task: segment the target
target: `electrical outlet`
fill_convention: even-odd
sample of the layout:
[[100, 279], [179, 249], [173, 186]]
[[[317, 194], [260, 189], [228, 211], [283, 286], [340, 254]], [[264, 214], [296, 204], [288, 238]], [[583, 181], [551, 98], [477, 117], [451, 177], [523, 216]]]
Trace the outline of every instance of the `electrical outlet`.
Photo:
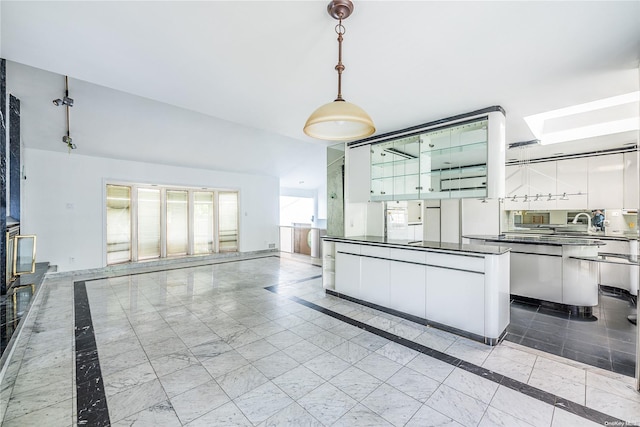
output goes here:
[[75, 262], [75, 258], [73, 257], [69, 257], [69, 263], [73, 263]]
[[270, 243], [268, 246], [268, 248], [273, 249], [276, 247], [275, 243]]

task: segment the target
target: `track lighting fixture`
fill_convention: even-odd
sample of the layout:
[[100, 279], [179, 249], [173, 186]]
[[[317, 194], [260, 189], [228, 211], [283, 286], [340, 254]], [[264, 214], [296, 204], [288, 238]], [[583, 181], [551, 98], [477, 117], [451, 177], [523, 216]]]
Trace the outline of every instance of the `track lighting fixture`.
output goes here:
[[[508, 196], [507, 200], [514, 202], [518, 201], [520, 198], [524, 202], [552, 201], [556, 200], [555, 196], [561, 200], [565, 200], [563, 201], [569, 200], [569, 196], [575, 196], [575, 195], [579, 196], [584, 194], [580, 192], [576, 193], [565, 193], [559, 194], [554, 194], [548, 193], [547, 197], [541, 194], [537, 194], [530, 199], [529, 195], [519, 196], [515, 195], [511, 196]], [[544, 198], [546, 197], [546, 201]]]
[[69, 151], [76, 149], [78, 147], [72, 142], [72, 138], [70, 136], [70, 113], [69, 108], [73, 106], [74, 100], [67, 95], [69, 95], [68, 86], [68, 76], [65, 76], [65, 96], [61, 99], [57, 99], [53, 100], [53, 104], [57, 106], [66, 106], [66, 124], [67, 129], [66, 134], [62, 138], [62, 143], [66, 144]]
[[69, 96], [64, 96], [63, 99], [57, 99], [53, 100], [53, 104], [57, 106], [67, 106], [72, 107], [74, 102], [74, 100], [73, 99], [68, 97]]
[[71, 149], [75, 149], [77, 148], [75, 144], [72, 143], [72, 139], [70, 136], [66, 135], [62, 137], [62, 139], [63, 143], [67, 144], [68, 147], [71, 151]]

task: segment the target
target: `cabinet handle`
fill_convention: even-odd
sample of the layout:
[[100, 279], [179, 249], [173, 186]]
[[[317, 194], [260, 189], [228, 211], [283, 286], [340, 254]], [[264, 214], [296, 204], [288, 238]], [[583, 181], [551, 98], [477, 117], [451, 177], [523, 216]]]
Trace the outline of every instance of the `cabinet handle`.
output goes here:
[[429, 188], [428, 192], [429, 191], [432, 192], [435, 190], [433, 188]]
[[369, 192], [372, 194], [374, 194], [374, 191], [372, 190]]
[[430, 148], [433, 148], [434, 146], [434, 144], [428, 144]]
[[414, 189], [418, 190], [422, 190], [424, 188], [421, 186], [419, 186]]
[[383, 191], [382, 190], [380, 194], [385, 194], [387, 193]]

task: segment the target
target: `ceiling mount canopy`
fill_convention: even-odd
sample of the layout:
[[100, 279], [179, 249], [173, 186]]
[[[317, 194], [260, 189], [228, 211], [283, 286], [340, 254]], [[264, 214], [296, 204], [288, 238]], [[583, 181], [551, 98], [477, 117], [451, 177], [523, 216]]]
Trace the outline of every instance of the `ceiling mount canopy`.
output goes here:
[[350, 16], [353, 11], [354, 7], [352, 1], [348, 0], [332, 0], [327, 6], [327, 11], [331, 17], [337, 20], [346, 19]]
[[341, 22], [352, 14], [354, 6], [350, 0], [332, 0], [326, 8], [330, 16], [339, 21], [335, 28], [338, 38], [338, 63], [335, 67], [338, 74], [338, 91], [336, 99], [332, 102], [321, 106], [312, 113], [305, 124], [304, 129], [305, 134], [318, 139], [336, 141], [344, 141], [367, 137], [375, 132], [375, 127], [371, 118], [364, 110], [356, 105], [346, 101], [342, 97], [341, 75], [345, 68], [342, 62], [342, 44], [345, 28]]

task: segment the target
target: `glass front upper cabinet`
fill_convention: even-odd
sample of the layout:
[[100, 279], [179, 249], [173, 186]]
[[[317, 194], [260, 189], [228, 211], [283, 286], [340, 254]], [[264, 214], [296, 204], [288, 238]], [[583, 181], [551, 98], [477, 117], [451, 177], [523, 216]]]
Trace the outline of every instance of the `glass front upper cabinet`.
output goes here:
[[388, 200], [393, 200], [394, 174], [394, 159], [396, 156], [392, 154], [394, 143], [391, 141], [373, 145], [371, 148], [371, 200], [383, 201]]
[[488, 127], [488, 119], [482, 119], [425, 132], [371, 145], [371, 201], [394, 200], [431, 199], [478, 197], [487, 197]]

